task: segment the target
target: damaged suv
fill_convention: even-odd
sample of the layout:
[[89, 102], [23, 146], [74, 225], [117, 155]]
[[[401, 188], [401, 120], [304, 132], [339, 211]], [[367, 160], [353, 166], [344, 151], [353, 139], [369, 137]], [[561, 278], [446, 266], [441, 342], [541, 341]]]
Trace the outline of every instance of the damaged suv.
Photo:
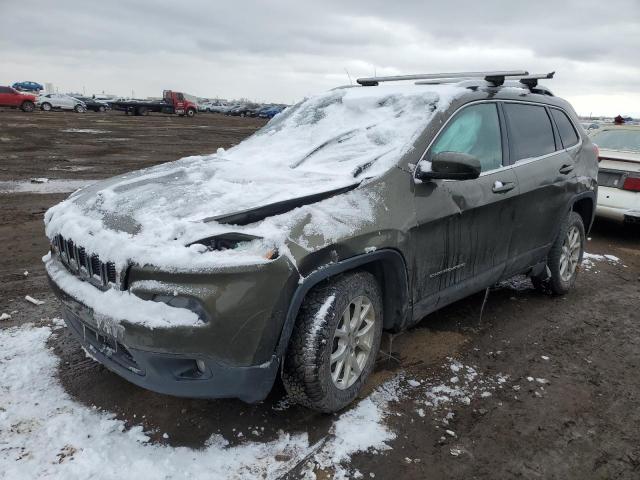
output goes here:
[[[404, 330], [435, 310], [514, 275], [528, 274], [538, 288], [564, 295], [575, 283], [587, 230], [592, 223], [597, 191], [597, 155], [570, 105], [536, 84], [539, 77], [522, 72], [490, 72], [359, 79], [360, 86], [341, 87], [305, 100], [275, 117], [262, 129], [233, 148], [204, 156], [195, 156], [106, 180], [78, 191], [46, 213], [45, 224], [52, 251], [43, 258], [52, 288], [63, 304], [65, 324], [90, 355], [111, 370], [139, 386], [171, 395], [211, 398], [232, 397], [255, 403], [267, 397], [279, 371], [291, 399], [325, 413], [341, 409], [356, 397], [373, 368], [383, 330]], [[380, 82], [418, 79], [417, 84]]]

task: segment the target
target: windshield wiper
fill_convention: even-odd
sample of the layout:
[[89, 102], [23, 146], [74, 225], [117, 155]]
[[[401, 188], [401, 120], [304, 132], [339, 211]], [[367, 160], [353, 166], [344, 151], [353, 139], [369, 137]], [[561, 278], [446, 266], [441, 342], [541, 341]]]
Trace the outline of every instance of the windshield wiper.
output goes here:
[[379, 155], [373, 159], [369, 161], [357, 166], [352, 172], [352, 175], [355, 179], [357, 177], [365, 171], [369, 169], [372, 165], [382, 157], [393, 150], [394, 149], [390, 149], [385, 152]]
[[299, 160], [290, 165], [290, 168], [296, 168], [306, 161], [310, 157], [328, 145], [336, 143], [340, 143], [350, 138], [358, 129], [354, 129], [347, 132], [338, 135], [334, 137], [327, 140], [315, 148], [305, 155]]

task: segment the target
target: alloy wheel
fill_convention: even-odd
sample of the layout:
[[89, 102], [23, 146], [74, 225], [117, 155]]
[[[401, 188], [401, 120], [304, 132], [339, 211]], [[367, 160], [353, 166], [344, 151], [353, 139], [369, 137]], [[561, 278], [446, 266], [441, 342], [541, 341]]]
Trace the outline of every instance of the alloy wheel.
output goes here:
[[568, 282], [575, 273], [579, 261], [582, 245], [582, 241], [579, 229], [574, 225], [568, 230], [563, 243], [560, 258], [560, 275], [563, 281]]
[[335, 331], [333, 339], [333, 346], [330, 361], [330, 366], [332, 381], [337, 388], [343, 390], [353, 385], [359, 377], [371, 354], [375, 331], [374, 327], [376, 320], [375, 310], [370, 299], [365, 296], [360, 296], [353, 299], [343, 312]]

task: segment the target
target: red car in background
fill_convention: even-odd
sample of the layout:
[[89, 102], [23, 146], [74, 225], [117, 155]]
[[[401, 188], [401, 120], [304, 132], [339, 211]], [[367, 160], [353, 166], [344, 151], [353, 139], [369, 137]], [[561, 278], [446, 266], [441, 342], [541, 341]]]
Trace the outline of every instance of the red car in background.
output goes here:
[[26, 112], [33, 112], [35, 109], [36, 96], [34, 95], [21, 93], [11, 87], [5, 86], [0, 86], [0, 107], [4, 107], [19, 108]]

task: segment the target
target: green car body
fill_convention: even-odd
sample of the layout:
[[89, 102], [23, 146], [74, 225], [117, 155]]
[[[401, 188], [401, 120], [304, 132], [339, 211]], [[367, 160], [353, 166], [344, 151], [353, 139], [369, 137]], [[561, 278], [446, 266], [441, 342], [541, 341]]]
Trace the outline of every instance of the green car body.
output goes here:
[[[368, 271], [375, 277], [382, 293], [384, 329], [398, 331], [413, 325], [431, 312], [516, 274], [540, 275], [563, 220], [571, 210], [579, 213], [587, 229], [592, 223], [596, 196], [597, 157], [570, 104], [543, 91], [481, 85], [456, 96], [445, 109], [436, 112], [408, 150], [383, 173], [346, 187], [288, 203], [256, 208], [235, 216], [230, 225], [240, 224], [310, 204], [327, 204], [351, 196], [364, 195], [371, 200], [371, 218], [344, 236], [308, 228], [309, 216], [299, 217], [284, 241], [286, 252], [257, 265], [232, 265], [196, 271], [172, 271], [133, 262], [120, 273], [119, 288], [145, 300], [172, 301], [198, 312], [205, 320], [202, 324], [156, 327], [134, 322], [119, 322], [115, 327], [59, 285], [53, 276], [50, 284], [63, 303], [68, 326], [96, 360], [136, 384], [159, 392], [188, 397], [235, 397], [250, 402], [263, 400], [270, 391], [288, 347], [301, 304], [314, 287], [345, 272]], [[472, 180], [416, 179], [418, 162], [427, 157], [440, 132], [465, 108], [480, 104], [494, 107], [501, 134], [502, 164]], [[556, 144], [554, 151], [515, 163], [505, 104], [540, 105], [549, 116]], [[559, 127], [550, 109], [559, 109], [570, 121], [578, 138], [576, 145], [563, 146]], [[66, 248], [51, 237], [53, 255], [46, 261], [68, 269], [59, 254]]]

